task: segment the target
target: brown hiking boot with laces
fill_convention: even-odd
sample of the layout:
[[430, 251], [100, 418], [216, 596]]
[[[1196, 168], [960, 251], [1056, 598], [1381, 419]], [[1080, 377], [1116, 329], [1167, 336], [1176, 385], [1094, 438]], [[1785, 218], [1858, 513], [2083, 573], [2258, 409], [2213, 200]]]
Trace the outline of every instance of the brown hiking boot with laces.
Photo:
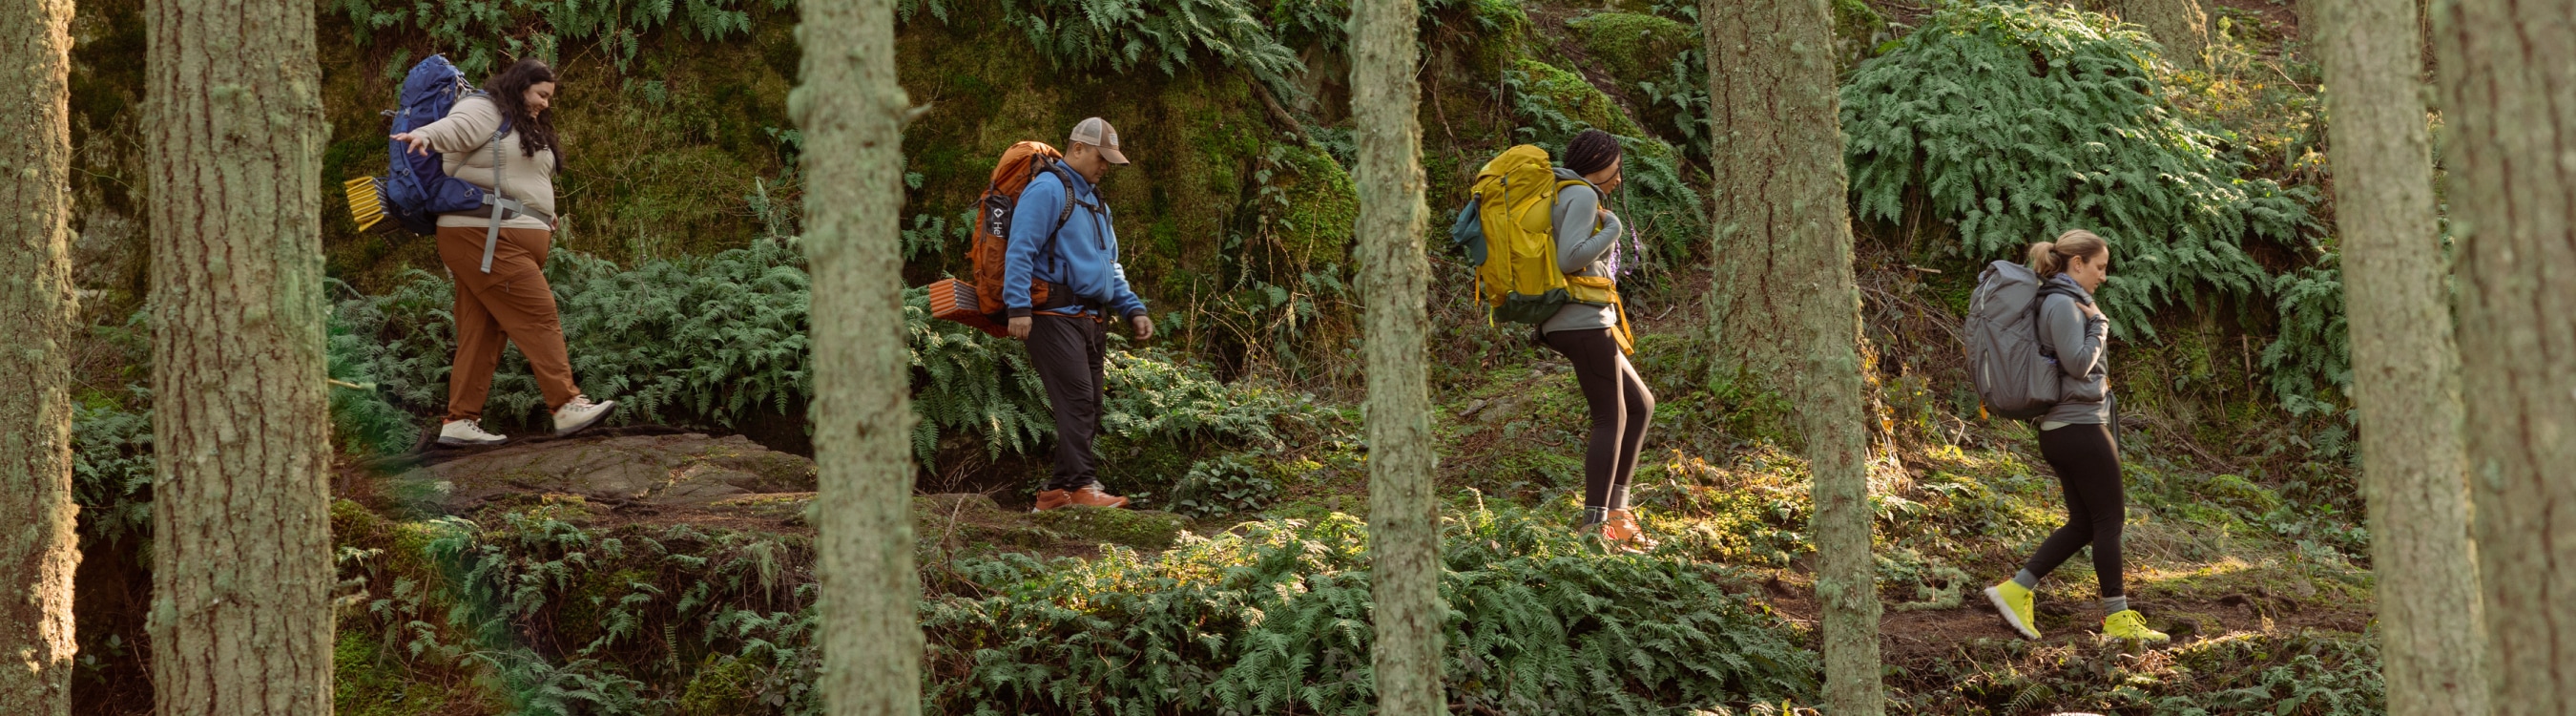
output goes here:
[[1129, 503], [1128, 498], [1106, 494], [1096, 482], [1074, 490], [1048, 490], [1038, 493], [1034, 512], [1051, 510], [1074, 505], [1111, 508], [1121, 508]]
[[1636, 552], [1651, 551], [1658, 543], [1644, 536], [1642, 528], [1631, 511], [1626, 509], [1614, 509], [1608, 511], [1607, 519], [1599, 525], [1601, 537], [1606, 541], [1621, 548]]

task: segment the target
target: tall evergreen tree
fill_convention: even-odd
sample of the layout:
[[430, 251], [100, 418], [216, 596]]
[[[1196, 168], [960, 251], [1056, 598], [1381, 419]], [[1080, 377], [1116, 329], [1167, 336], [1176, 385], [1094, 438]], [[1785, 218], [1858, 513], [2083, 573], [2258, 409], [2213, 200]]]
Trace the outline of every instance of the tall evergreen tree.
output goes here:
[[[1877, 602], [1871, 548], [1864, 391], [1858, 348], [1860, 330], [1832, 44], [1831, 15], [1823, 0], [1705, 0], [1701, 6], [1709, 68], [1716, 197], [1715, 262], [1709, 313], [1725, 379], [1754, 388], [1780, 391], [1796, 405], [1813, 482], [1815, 510], [1811, 522], [1819, 557], [1817, 592], [1822, 607], [1827, 707], [1847, 716], [1882, 714]], [[1786, 377], [1760, 383], [1763, 374]]]
[[832, 0], [800, 3], [803, 83], [789, 97], [789, 108], [805, 135], [806, 249], [812, 280], [811, 324], [815, 391], [812, 413], [818, 470], [818, 568], [823, 616], [821, 643], [827, 663], [821, 686], [831, 714], [880, 716], [919, 713], [923, 635], [915, 616], [920, 585], [912, 559], [914, 541], [909, 509], [914, 468], [909, 440], [916, 417], [909, 405], [909, 360], [904, 335], [898, 214], [903, 204], [901, 138], [908, 99], [897, 83], [893, 9], [889, 0]]
[[324, 346], [323, 266], [320, 248], [320, 152], [324, 139], [313, 5], [289, 0], [146, 0], [145, 116], [141, 124], [149, 185], [155, 461], [153, 532], [152, 687], [162, 716], [322, 714], [331, 712], [332, 624], [328, 593], [334, 577], [327, 512], [328, 431]]
[[2436, 218], [2425, 107], [2422, 101], [2420, 37], [2414, 0], [2320, 0], [2313, 35], [2319, 41], [2329, 97], [2332, 160], [2354, 371], [2354, 398], [2361, 415], [2361, 442], [2389, 712], [2400, 716], [2485, 714], [2488, 696], [2478, 667], [2485, 645], [2468, 517], [2457, 354]]
[[12, 376], [14, 385], [0, 405], [0, 526], [0, 603], [0, 713], [63, 716], [70, 708], [69, 682], [75, 650], [71, 584], [79, 557], [72, 501], [68, 345], [75, 319], [68, 227], [70, 141], [67, 100], [72, 1], [68, 0], [21, 0], [0, 5], [0, 178], [0, 278], [0, 375]]
[[2576, 0], [2447, 0], [2434, 6], [2446, 162], [2455, 241], [2458, 340], [2465, 400], [2478, 406], [2465, 419], [2470, 490], [2488, 646], [2485, 666], [2493, 712], [2509, 716], [2568, 713], [2576, 694], [2576, 605], [2576, 531]]
[[1440, 577], [1438, 504], [1434, 492], [1435, 464], [1425, 357], [1427, 261], [1424, 257], [1424, 174], [1420, 167], [1415, 0], [1360, 0], [1353, 5], [1351, 21], [1353, 104], [1359, 147], [1355, 178], [1360, 202], [1358, 224], [1360, 286], [1366, 307], [1367, 396], [1364, 408], [1370, 449], [1370, 539], [1376, 644], [1372, 655], [1380, 715], [1423, 716], [1448, 713], [1442, 681], [1443, 603], [1438, 591]]

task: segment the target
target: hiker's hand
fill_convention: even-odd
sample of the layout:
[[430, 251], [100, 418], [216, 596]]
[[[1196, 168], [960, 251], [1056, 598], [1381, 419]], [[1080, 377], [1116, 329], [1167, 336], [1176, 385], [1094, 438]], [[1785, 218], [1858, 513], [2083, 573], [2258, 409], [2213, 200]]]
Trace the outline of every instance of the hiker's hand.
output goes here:
[[1008, 330], [1011, 337], [1020, 340], [1025, 340], [1030, 334], [1033, 322], [1031, 317], [1023, 316], [1008, 319]]
[[1154, 335], [1154, 325], [1147, 315], [1140, 313], [1131, 318], [1137, 340], [1150, 340]]
[[423, 155], [431, 154], [430, 142], [427, 138], [416, 133], [407, 132], [398, 134], [390, 135], [390, 139], [403, 142], [409, 145], [409, 153]]
[[2103, 313], [2102, 313], [2095, 304], [2078, 302], [2079, 307], [2089, 320], [2107, 320]]

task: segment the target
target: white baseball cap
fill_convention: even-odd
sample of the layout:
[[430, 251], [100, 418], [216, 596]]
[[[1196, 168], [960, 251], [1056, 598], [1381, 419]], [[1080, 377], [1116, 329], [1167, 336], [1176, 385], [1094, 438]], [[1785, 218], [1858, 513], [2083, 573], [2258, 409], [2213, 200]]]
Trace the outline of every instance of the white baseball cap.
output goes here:
[[1122, 165], [1129, 164], [1129, 160], [1121, 153], [1118, 133], [1104, 119], [1094, 117], [1081, 120], [1071, 132], [1071, 143], [1088, 144], [1097, 147], [1107, 161], [1113, 164]]

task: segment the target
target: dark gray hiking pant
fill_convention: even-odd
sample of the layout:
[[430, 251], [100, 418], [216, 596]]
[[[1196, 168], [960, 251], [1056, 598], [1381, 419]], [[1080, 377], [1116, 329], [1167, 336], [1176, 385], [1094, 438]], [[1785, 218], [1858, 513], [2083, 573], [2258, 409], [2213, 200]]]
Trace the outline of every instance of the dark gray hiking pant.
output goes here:
[[1105, 325], [1091, 319], [1036, 314], [1025, 343], [1049, 398], [1056, 432], [1052, 475], [1044, 490], [1073, 490], [1097, 482], [1095, 442], [1100, 425], [1105, 382]]

